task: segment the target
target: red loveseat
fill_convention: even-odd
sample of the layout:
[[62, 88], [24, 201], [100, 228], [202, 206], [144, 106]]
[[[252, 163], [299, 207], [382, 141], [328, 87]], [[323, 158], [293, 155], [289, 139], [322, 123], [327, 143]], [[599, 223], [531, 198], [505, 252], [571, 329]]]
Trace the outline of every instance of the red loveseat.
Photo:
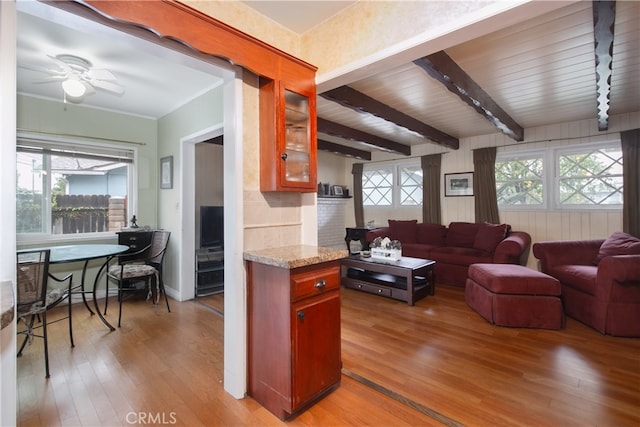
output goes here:
[[401, 242], [403, 256], [435, 260], [434, 274], [438, 283], [465, 287], [469, 265], [477, 263], [526, 264], [531, 243], [531, 237], [527, 232], [512, 231], [508, 224], [499, 224], [454, 222], [450, 223], [448, 228], [443, 225], [419, 223], [415, 220], [403, 221], [389, 220], [389, 226], [371, 230], [367, 234], [366, 239], [369, 244], [377, 237], [387, 237]]
[[540, 260], [541, 271], [559, 280], [566, 314], [604, 334], [616, 336], [640, 337], [640, 240], [625, 233], [617, 232], [605, 240], [550, 241], [534, 243], [533, 248], [534, 256]]

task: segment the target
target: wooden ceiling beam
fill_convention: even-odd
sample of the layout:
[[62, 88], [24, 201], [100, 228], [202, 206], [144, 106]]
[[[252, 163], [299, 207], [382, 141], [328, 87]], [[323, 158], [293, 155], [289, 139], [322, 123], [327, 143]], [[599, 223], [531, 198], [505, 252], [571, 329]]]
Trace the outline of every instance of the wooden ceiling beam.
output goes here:
[[459, 149], [459, 140], [456, 138], [426, 124], [391, 107], [352, 88], [347, 86], [342, 86], [320, 94], [324, 98], [361, 113], [367, 113], [390, 122], [414, 132], [440, 145], [454, 149]]
[[596, 78], [597, 112], [598, 127], [600, 131], [604, 131], [608, 129], [612, 70], [613, 52], [615, 13], [615, 1], [593, 1], [594, 46]]
[[367, 151], [363, 150], [359, 150], [354, 148], [331, 142], [318, 139], [317, 144], [318, 150], [327, 151], [335, 154], [342, 155], [368, 161], [371, 160], [371, 153]]
[[408, 156], [411, 155], [411, 147], [407, 145], [402, 144], [361, 131], [333, 122], [321, 118], [317, 118], [317, 132], [326, 134], [340, 138], [370, 145], [382, 150], [394, 152]]
[[512, 118], [461, 68], [443, 51], [412, 61], [417, 65], [424, 69], [429, 75], [441, 83], [449, 90], [487, 119], [502, 132], [517, 141], [524, 141], [524, 129]]

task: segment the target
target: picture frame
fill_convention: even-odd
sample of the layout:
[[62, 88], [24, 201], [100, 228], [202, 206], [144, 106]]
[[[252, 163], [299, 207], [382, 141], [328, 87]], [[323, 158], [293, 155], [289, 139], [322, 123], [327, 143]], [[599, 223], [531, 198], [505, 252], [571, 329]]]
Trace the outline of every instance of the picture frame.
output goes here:
[[343, 190], [342, 186], [338, 185], [334, 185], [333, 188], [333, 194], [336, 196], [343, 196]]
[[168, 156], [160, 159], [160, 189], [173, 189], [173, 156]]
[[453, 173], [445, 174], [445, 197], [474, 196], [473, 187], [473, 172], [464, 172], [462, 173]]

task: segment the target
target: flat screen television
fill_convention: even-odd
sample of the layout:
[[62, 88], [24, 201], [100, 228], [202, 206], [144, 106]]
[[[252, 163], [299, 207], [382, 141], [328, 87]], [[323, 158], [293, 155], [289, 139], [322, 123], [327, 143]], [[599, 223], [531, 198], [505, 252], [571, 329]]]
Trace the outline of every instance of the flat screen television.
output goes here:
[[200, 244], [201, 248], [222, 248], [224, 245], [224, 210], [223, 206], [200, 206]]

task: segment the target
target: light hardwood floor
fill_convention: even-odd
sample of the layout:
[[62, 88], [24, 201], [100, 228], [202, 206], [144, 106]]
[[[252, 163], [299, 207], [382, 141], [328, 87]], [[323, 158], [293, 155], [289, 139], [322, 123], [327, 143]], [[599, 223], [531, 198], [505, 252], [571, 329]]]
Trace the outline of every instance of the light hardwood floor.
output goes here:
[[[74, 307], [75, 349], [69, 347], [65, 321], [50, 327], [51, 379], [44, 379], [41, 342], [37, 339], [18, 360], [18, 426], [47, 426], [58, 425], [113, 426], [139, 424], [199, 426], [281, 425], [382, 426], [476, 425], [481, 426], [512, 425], [640, 426], [640, 340], [606, 337], [569, 318], [565, 330], [555, 331], [502, 328], [491, 326], [465, 305], [461, 289], [438, 286], [435, 296], [423, 299], [412, 308], [401, 302], [349, 290], [342, 289], [342, 338], [343, 378], [339, 388], [293, 420], [284, 424], [250, 398], [236, 400], [224, 392], [222, 385], [223, 351], [223, 317], [198, 302], [171, 302], [172, 314], [162, 304], [153, 306], [143, 301], [125, 302], [122, 328], [111, 333], [79, 304]], [[108, 317], [113, 321], [118, 313], [113, 304]]]

